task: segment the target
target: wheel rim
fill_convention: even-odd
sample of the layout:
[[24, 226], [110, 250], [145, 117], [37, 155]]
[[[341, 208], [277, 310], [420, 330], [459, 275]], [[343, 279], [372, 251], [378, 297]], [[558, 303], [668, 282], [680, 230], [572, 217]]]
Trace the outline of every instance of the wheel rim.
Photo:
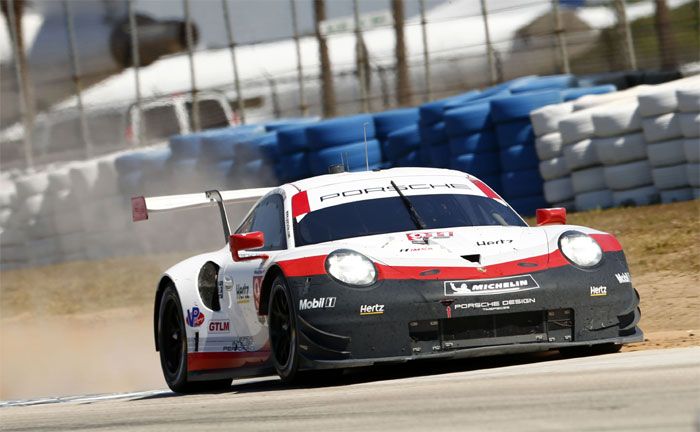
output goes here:
[[270, 338], [274, 357], [278, 365], [284, 369], [290, 362], [292, 355], [292, 348], [294, 339], [294, 335], [288, 301], [286, 296], [283, 290], [276, 290], [272, 300], [269, 317], [270, 321]]
[[177, 305], [172, 301], [168, 301], [164, 312], [161, 331], [162, 331], [162, 350], [164, 354], [165, 364], [165, 368], [169, 374], [176, 375], [181, 367], [181, 360], [184, 347], [184, 337], [180, 320], [181, 318]]

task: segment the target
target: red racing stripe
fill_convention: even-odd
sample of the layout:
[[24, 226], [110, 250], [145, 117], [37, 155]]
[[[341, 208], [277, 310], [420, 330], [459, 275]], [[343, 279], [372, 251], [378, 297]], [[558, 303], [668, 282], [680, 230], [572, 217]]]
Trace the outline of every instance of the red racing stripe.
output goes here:
[[[378, 279], [410, 279], [427, 280], [450, 279], [483, 279], [506, 276], [512, 276], [571, 265], [558, 248], [551, 253], [482, 267], [406, 266], [392, 266], [375, 263], [378, 271]], [[322, 255], [288, 260], [278, 262], [286, 277], [301, 277], [325, 274], [325, 263], [326, 255]], [[604, 252], [612, 252], [621, 251], [622, 247], [617, 239], [611, 234], [592, 234], [591, 236], [598, 242]], [[440, 270], [435, 275], [434, 270]], [[530, 263], [523, 266], [522, 263]]]
[[268, 348], [260, 351], [250, 352], [200, 352], [188, 353], [188, 372], [207, 370], [239, 368], [247, 365], [264, 363], [270, 357], [270, 350]]

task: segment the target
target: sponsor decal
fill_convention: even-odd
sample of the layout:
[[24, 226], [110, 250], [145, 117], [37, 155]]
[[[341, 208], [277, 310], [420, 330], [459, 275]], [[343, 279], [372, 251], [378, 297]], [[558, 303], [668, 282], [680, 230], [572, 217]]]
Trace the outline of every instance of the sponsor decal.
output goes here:
[[435, 249], [431, 247], [413, 247], [411, 248], [403, 248], [398, 251], [402, 253], [409, 252], [414, 252], [431, 251]]
[[500, 239], [502, 240], [488, 241], [477, 241], [476, 244], [478, 246], [488, 246], [492, 245], [509, 244], [513, 242], [513, 240], [511, 239]]
[[254, 271], [253, 280], [253, 292], [254, 302], [256, 310], [259, 310], [261, 291], [264, 274], [264, 270], [259, 269]]
[[623, 273], [616, 273], [615, 276], [619, 284], [626, 283], [631, 283], [630, 275], [628, 271]]
[[187, 311], [186, 318], [186, 322], [188, 326], [193, 327], [198, 327], [204, 322], [205, 316], [196, 305], [194, 307]]
[[607, 287], [605, 286], [591, 286], [590, 289], [590, 295], [591, 297], [598, 296], [606, 296], [607, 294]]
[[448, 305], [446, 307], [446, 314], [448, 319], [452, 317], [452, 312], [451, 307], [452, 306]]
[[[359, 196], [359, 195], [380, 194], [396, 194], [396, 191], [392, 185], [381, 187], [372, 187], [361, 189], [355, 189], [328, 194], [324, 195], [319, 198], [321, 202], [327, 201], [332, 199]], [[472, 190], [470, 186], [466, 184], [453, 184], [443, 183], [439, 184], [419, 183], [417, 184], [397, 185], [397, 188], [402, 191], [417, 190], [461, 189]]]
[[224, 288], [224, 284], [223, 281], [219, 280], [217, 284], [218, 290], [218, 296], [220, 300], [223, 299]]
[[254, 350], [254, 342], [253, 337], [247, 336], [237, 337], [232, 338], [228, 344], [222, 347], [222, 351], [227, 352], [246, 352]]
[[211, 320], [209, 324], [209, 333], [228, 333], [230, 330], [230, 320]]
[[289, 224], [289, 210], [285, 210], [285, 225], [286, 233], [288, 240], [291, 236], [291, 232]]
[[527, 274], [518, 276], [494, 279], [466, 280], [448, 281], [444, 282], [444, 294], [447, 296], [469, 296], [510, 293], [531, 290], [540, 287], [531, 275]]
[[250, 287], [246, 284], [237, 284], [235, 285], [236, 291], [236, 299], [238, 304], [244, 304], [249, 303], [250, 297], [249, 293]]
[[427, 243], [429, 238], [448, 238], [453, 236], [453, 231], [434, 231], [432, 232], [417, 232], [407, 233], [406, 235], [409, 240], [414, 243], [420, 244]]
[[514, 299], [479, 302], [457, 304], [453, 305], [455, 309], [468, 310], [481, 310], [485, 311], [502, 310], [508, 310], [511, 306], [518, 305], [534, 304], [537, 300], [534, 298], [524, 298], [520, 299]]
[[321, 309], [330, 308], [334, 308], [336, 304], [336, 297], [319, 297], [321, 298], [303, 299], [299, 300], [299, 310]]
[[364, 316], [365, 315], [380, 315], [384, 313], [384, 309], [385, 305], [381, 304], [375, 304], [373, 305], [361, 305], [360, 310], [360, 315]]

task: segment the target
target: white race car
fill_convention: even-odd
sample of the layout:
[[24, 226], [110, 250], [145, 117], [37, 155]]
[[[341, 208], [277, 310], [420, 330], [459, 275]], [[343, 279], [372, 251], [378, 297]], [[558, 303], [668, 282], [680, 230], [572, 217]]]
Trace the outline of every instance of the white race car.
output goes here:
[[[323, 175], [271, 188], [132, 199], [134, 221], [146, 219], [151, 212], [216, 204], [221, 214], [227, 244], [217, 251], [188, 258], [167, 270], [158, 283], [155, 297], [154, 332], [165, 380], [174, 392], [187, 392], [229, 385], [232, 378], [277, 373], [286, 383], [320, 369], [339, 369], [390, 362], [441, 358], [445, 359], [557, 349], [570, 355], [618, 351], [622, 343], [641, 341], [639, 298], [633, 287], [622, 247], [613, 235], [585, 227], [566, 225], [565, 209], [539, 209], [536, 227], [531, 227], [500, 197], [479, 179], [459, 171], [427, 168], [396, 168], [387, 170]], [[254, 206], [231, 235], [224, 203], [255, 202]]]

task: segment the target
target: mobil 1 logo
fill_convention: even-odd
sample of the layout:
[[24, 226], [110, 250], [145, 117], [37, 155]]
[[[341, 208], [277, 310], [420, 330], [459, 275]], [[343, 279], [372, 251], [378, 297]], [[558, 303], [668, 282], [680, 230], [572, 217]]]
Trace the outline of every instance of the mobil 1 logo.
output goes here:
[[320, 298], [304, 299], [299, 300], [299, 309], [300, 311], [304, 310], [319, 309], [334, 308], [336, 304], [336, 297], [318, 297]]

